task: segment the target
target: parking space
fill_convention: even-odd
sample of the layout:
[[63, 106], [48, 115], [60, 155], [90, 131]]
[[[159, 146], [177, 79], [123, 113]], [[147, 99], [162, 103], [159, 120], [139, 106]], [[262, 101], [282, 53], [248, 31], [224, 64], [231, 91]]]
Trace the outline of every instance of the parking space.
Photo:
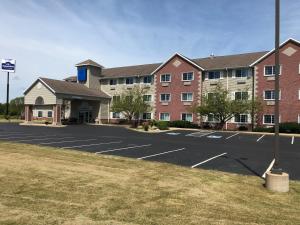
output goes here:
[[[210, 169], [249, 175], [263, 176], [273, 159], [273, 135], [253, 134], [248, 134], [240, 132], [229, 132], [200, 130], [195, 132], [184, 130], [176, 130], [164, 133], [154, 134], [139, 133], [118, 127], [102, 126], [71, 126], [63, 128], [37, 127], [31, 127], [6, 124], [0, 124], [0, 141], [9, 141], [55, 147], [63, 149], [72, 149], [89, 152], [99, 155], [103, 154], [134, 158], [138, 160], [156, 161], [170, 163], [197, 169], [197, 168]], [[300, 179], [300, 137], [286, 136], [281, 136], [280, 139], [282, 166], [286, 171], [290, 173], [292, 179]]]

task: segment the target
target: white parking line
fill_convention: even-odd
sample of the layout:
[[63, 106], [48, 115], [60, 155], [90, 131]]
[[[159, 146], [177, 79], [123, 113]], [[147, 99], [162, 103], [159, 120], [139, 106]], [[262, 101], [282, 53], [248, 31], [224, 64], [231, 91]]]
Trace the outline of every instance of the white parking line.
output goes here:
[[40, 143], [38, 144], [46, 145], [51, 144], [64, 143], [79, 142], [93, 141], [98, 139], [82, 139], [84, 140], [80, 139], [82, 140], [73, 140], [59, 141], [48, 142]]
[[237, 133], [235, 134], [234, 134], [226, 138], [226, 140], [238, 135], [239, 134], [241, 133]]
[[227, 154], [228, 153], [222, 153], [222, 154], [212, 157], [206, 160], [196, 164], [190, 167], [193, 168], [194, 168], [205, 163], [217, 158]]
[[265, 134], [261, 136], [255, 141], [258, 142], [265, 136]]
[[51, 139], [59, 140], [62, 139], [62, 140], [65, 139], [76, 138], [74, 137], [51, 137], [47, 138], [44, 138], [30, 139], [16, 140], [19, 142], [35, 141], [52, 140]]
[[95, 154], [99, 154], [108, 152], [119, 151], [127, 149], [135, 148], [139, 148], [151, 146], [151, 144], [148, 144], [144, 145], [139, 145], [127, 147], [120, 148], [107, 150], [98, 152], [95, 152]]
[[264, 179], [266, 177], [266, 173], [270, 171], [272, 168], [275, 162], [275, 159], [273, 159], [270, 164], [269, 166], [262, 176]]
[[19, 134], [15, 134], [11, 133], [13, 134], [4, 134], [0, 135], [0, 137], [10, 136], [14, 135], [15, 136], [23, 136], [34, 135], [31, 133], [27, 134], [23, 133]]
[[94, 144], [80, 145], [74, 146], [62, 147], [60, 148], [65, 149], [75, 148], [86, 147], [90, 146], [103, 145], [110, 144], [121, 143], [121, 141], [117, 141], [115, 142], [98, 143]]
[[201, 132], [197, 132], [186, 135], [187, 136], [199, 137], [203, 137], [217, 132], [215, 131], [207, 133], [206, 133], [198, 136], [199, 135], [195, 135], [195, 134], [199, 134], [200, 133], [201, 134]]
[[293, 135], [291, 142], [291, 144], [294, 144], [294, 137]]
[[187, 148], [180, 148], [182, 149], [178, 149], [164, 152], [156, 154], [146, 156], [138, 158], [139, 160], [147, 158], [154, 157], [160, 155], [166, 154], [179, 151], [185, 150]]

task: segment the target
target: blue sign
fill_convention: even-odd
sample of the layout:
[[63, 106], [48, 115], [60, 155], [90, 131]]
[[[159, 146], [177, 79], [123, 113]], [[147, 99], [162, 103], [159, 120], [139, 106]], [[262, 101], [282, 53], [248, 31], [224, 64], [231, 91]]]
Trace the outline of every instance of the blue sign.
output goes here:
[[1, 62], [1, 67], [2, 71], [9, 72], [13, 72], [14, 74], [15, 70], [16, 61], [12, 59], [2, 59]]

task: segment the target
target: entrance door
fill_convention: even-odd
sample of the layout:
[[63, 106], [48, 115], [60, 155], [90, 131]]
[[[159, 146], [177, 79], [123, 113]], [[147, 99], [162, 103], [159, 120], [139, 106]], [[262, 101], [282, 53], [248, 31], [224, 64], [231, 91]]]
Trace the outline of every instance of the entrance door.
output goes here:
[[92, 119], [92, 112], [90, 111], [80, 111], [79, 114], [79, 123], [91, 123]]

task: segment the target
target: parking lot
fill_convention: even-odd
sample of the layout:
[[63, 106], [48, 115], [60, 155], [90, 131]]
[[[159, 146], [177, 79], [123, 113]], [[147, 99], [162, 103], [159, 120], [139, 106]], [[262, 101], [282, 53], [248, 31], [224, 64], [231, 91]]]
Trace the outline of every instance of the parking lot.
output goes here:
[[[79, 125], [69, 126], [62, 128], [27, 126], [20, 126], [16, 124], [0, 124], [0, 141], [7, 141], [32, 144], [55, 147], [63, 149], [72, 149], [90, 152], [98, 155], [105, 154], [134, 158], [138, 160], [149, 160], [170, 163], [193, 168], [211, 169], [235, 173], [251, 175], [262, 177], [273, 161], [273, 135], [251, 134], [247, 134], [239, 132], [201, 131], [174, 130], [161, 133], [142, 133], [129, 130], [125, 128], [112, 126], [95, 126]], [[280, 151], [281, 167], [290, 174], [291, 179], [295, 179], [300, 180], [300, 137], [288, 136], [280, 136]]]

